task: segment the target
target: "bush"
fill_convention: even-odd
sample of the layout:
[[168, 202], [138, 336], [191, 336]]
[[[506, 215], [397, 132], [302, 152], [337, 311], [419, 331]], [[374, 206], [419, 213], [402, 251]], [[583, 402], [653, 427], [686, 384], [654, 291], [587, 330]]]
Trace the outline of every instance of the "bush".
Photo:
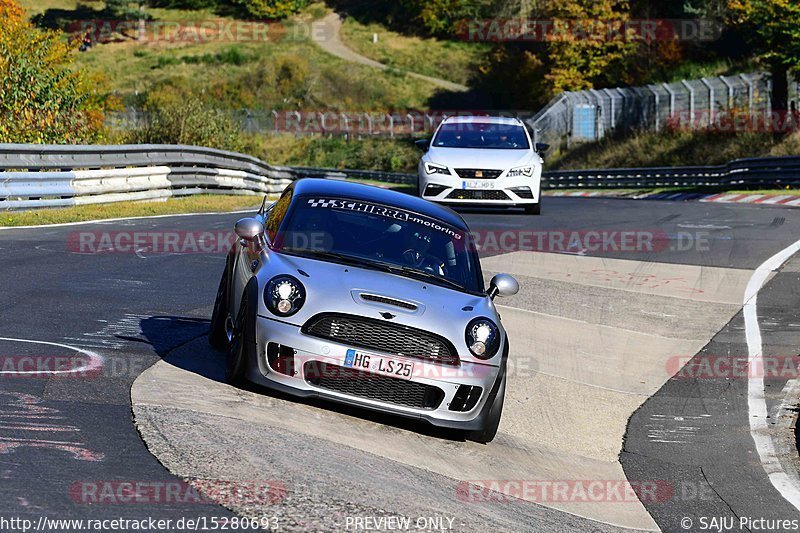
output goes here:
[[256, 18], [281, 19], [289, 16], [304, 8], [309, 2], [309, 0], [228, 0], [235, 6], [239, 8], [249, 16]]
[[327, 168], [358, 169], [403, 172], [413, 172], [421, 155], [409, 139], [367, 138], [349, 141], [342, 137], [329, 137], [317, 135], [295, 136], [291, 134], [283, 134], [249, 138], [246, 148], [248, 152], [270, 163], [282, 165], [310, 166]]
[[228, 115], [209, 106], [196, 97], [183, 91], [168, 86], [148, 95], [144, 108], [147, 115], [146, 125], [128, 133], [123, 140], [132, 143], [177, 144], [195, 145], [234, 151], [243, 151], [245, 147], [239, 127]]
[[37, 143], [89, 143], [97, 140], [103, 131], [104, 110], [115, 106], [112, 98], [97, 87], [103, 87], [103, 79], [90, 78], [73, 68], [74, 51], [62, 38], [61, 33], [35, 28], [23, 19], [22, 12], [13, 0], [0, 0], [0, 103], [0, 142]]

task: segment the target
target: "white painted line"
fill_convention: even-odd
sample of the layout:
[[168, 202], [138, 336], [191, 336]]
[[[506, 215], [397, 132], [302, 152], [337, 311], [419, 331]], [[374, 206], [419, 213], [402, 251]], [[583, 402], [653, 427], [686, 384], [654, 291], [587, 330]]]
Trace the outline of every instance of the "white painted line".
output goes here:
[[[800, 487], [794, 485], [791, 479], [784, 470], [775, 452], [775, 447], [769, 432], [767, 420], [768, 414], [765, 396], [763, 373], [748, 380], [748, 416], [750, 424], [750, 432], [764, 469], [772, 484], [787, 501], [800, 511]], [[800, 250], [800, 241], [798, 241], [771, 257], [755, 270], [745, 290], [743, 311], [748, 352], [748, 358], [751, 368], [754, 362], [763, 357], [763, 347], [757, 312], [757, 296], [770, 274], [780, 268], [789, 258]]]
[[90, 351], [80, 348], [68, 345], [53, 342], [14, 338], [4, 337], [0, 337], [0, 341], [6, 341], [47, 345], [59, 347], [84, 354], [88, 356], [90, 360], [88, 363], [76, 369], [64, 370], [44, 370], [40, 369], [29, 371], [0, 371], [0, 375], [7, 375], [11, 374], [18, 375], [24, 375], [33, 374], [38, 375], [45, 374], [52, 375], [69, 374], [86, 373], [102, 369], [104, 360], [101, 356]]
[[784, 203], [781, 205], [790, 205], [794, 206], [796, 205], [800, 205], [800, 198], [793, 200]]

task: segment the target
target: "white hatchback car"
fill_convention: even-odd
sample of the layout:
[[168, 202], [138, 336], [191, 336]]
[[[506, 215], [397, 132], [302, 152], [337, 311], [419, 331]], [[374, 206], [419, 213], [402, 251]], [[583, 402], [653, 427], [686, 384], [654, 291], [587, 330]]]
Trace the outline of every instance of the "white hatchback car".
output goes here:
[[528, 214], [540, 214], [540, 185], [543, 161], [538, 152], [542, 152], [547, 149], [547, 145], [534, 145], [521, 119], [481, 116], [447, 117], [438, 127], [431, 141], [419, 140], [416, 144], [425, 151], [418, 168], [419, 195], [423, 198], [431, 201], [455, 205], [501, 205], [523, 207]]

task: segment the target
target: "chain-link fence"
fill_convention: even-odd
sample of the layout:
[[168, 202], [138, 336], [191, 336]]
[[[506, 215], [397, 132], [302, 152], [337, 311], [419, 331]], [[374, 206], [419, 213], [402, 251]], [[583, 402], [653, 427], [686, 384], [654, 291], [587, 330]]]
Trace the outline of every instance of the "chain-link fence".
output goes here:
[[709, 129], [728, 130], [781, 128], [788, 121], [797, 119], [798, 82], [790, 83], [791, 113], [780, 116], [771, 116], [771, 80], [768, 73], [758, 72], [733, 76], [725, 76], [651, 85], [641, 87], [605, 89], [563, 93], [527, 122], [537, 142], [547, 143], [558, 149], [568, 148], [574, 143], [596, 141], [610, 135], [627, 135], [637, 131], [660, 131], [666, 129]]

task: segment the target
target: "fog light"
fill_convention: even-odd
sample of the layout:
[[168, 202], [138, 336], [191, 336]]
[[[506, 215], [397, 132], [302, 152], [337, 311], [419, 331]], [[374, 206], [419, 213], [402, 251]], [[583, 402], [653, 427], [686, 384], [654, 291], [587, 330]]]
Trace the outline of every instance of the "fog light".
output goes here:
[[480, 355], [479, 356], [484, 354], [486, 350], [486, 346], [484, 342], [475, 342], [470, 348], [472, 352], [476, 355]]

